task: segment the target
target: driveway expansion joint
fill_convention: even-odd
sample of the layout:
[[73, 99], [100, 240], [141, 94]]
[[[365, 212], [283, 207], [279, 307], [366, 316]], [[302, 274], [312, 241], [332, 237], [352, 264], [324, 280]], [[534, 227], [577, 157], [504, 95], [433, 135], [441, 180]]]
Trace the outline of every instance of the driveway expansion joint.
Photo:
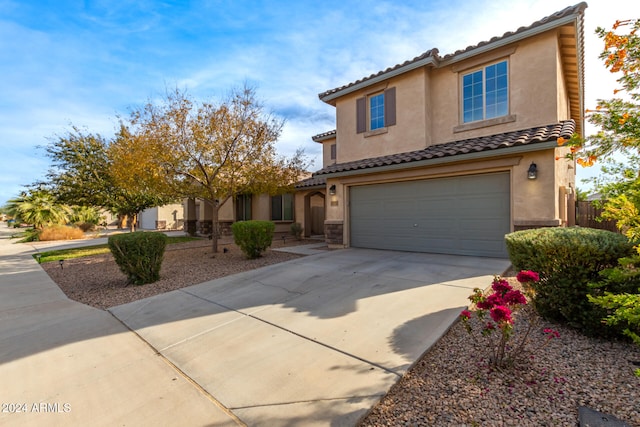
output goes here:
[[387, 393], [382, 393], [380, 394], [364, 395], [352, 396], [329, 398], [323, 398], [294, 401], [265, 404], [250, 405], [244, 406], [231, 407], [228, 409], [235, 410], [241, 410], [258, 408], [265, 407], [285, 406], [290, 405], [311, 403], [322, 402], [328, 402], [351, 401], [357, 399], [368, 399], [372, 398], [379, 399], [383, 397]]
[[210, 303], [253, 319], [279, 329], [283, 331], [319, 345], [342, 354], [349, 357], [392, 374], [400, 378], [402, 375], [386, 367], [353, 354], [340, 349], [336, 347], [306, 336], [284, 327], [251, 314], [243, 312], [216, 302], [210, 300], [206, 298], [196, 295], [184, 290], [180, 290], [183, 292]]
[[188, 383], [192, 385], [196, 389], [211, 402], [233, 420], [236, 425], [244, 427], [248, 425], [245, 423], [233, 413], [231, 409], [226, 407], [203, 387], [175, 364], [168, 359], [148, 341], [122, 321], [110, 311], [107, 312], [127, 329], [131, 332], [150, 348], [158, 357], [181, 377]]

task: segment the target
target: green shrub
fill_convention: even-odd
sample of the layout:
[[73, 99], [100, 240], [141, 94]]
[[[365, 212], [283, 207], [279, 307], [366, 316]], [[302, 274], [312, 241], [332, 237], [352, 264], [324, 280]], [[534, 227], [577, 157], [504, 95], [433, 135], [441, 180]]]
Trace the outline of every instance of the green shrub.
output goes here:
[[17, 243], [25, 243], [30, 242], [39, 241], [39, 237], [41, 232], [41, 230], [34, 228], [29, 228], [21, 232], [11, 235], [11, 239], [18, 238]]
[[232, 231], [235, 242], [249, 259], [258, 258], [271, 244], [275, 228], [275, 224], [269, 221], [250, 220], [252, 221], [243, 221], [232, 223]]
[[[620, 259], [617, 267], [600, 271], [601, 281], [590, 284], [591, 290], [589, 301], [606, 310], [608, 315], [603, 321], [616, 332], [628, 336], [640, 347], [640, 255], [636, 254], [632, 257]], [[640, 375], [640, 368], [636, 371]]]
[[292, 223], [290, 229], [291, 229], [291, 233], [297, 240], [301, 240], [303, 231], [303, 228], [300, 223], [296, 222]]
[[[633, 246], [624, 235], [603, 230], [575, 227], [546, 228], [527, 230], [511, 233], [506, 236], [506, 244], [510, 259], [516, 270], [532, 270], [540, 273], [540, 281], [533, 286], [535, 293], [534, 306], [544, 318], [564, 321], [590, 335], [605, 335], [609, 332], [600, 320], [607, 314], [604, 309], [590, 303], [587, 296], [590, 292], [589, 283], [599, 281], [599, 272], [617, 265], [618, 259], [633, 254]], [[600, 292], [611, 290], [604, 288]]]
[[167, 240], [167, 236], [162, 233], [137, 232], [113, 235], [108, 238], [108, 246], [122, 272], [127, 276], [129, 283], [139, 285], [156, 282], [160, 277], [160, 271]]
[[72, 214], [70, 218], [70, 222], [74, 224], [84, 232], [90, 231], [91, 230], [100, 223], [104, 221], [104, 219], [101, 215], [100, 211], [96, 207], [82, 206], [76, 206], [72, 208]]

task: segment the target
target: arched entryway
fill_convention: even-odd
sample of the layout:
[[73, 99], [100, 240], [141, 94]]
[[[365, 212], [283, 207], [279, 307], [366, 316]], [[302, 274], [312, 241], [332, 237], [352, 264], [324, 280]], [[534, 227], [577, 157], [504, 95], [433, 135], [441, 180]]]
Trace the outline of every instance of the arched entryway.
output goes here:
[[325, 204], [325, 194], [321, 191], [307, 193], [304, 198], [304, 216], [305, 214], [304, 223], [304, 236], [309, 237], [312, 235], [324, 235]]

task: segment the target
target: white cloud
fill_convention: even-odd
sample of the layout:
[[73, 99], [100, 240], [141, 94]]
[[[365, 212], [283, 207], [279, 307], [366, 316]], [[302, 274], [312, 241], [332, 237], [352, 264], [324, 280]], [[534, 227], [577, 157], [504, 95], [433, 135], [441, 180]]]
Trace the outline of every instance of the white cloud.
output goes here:
[[[250, 2], [218, 0], [213, 2], [169, 3], [128, 1], [116, 7], [105, 1], [80, 4], [63, 0], [52, 5], [47, 2], [0, 2], [0, 28], [0, 148], [4, 151], [0, 159], [0, 204], [20, 191], [21, 185], [36, 181], [46, 168], [46, 162], [34, 147], [46, 143], [46, 137], [65, 132], [70, 123], [107, 136], [113, 134], [116, 113], [126, 113], [128, 108], [162, 96], [166, 88], [178, 87], [201, 99], [223, 98], [231, 88], [247, 83], [256, 85], [258, 97], [270, 108], [288, 118], [277, 148], [286, 155], [303, 145], [321, 168], [320, 145], [311, 141], [312, 136], [335, 128], [334, 109], [318, 100], [318, 93], [349, 83], [410, 59], [436, 46], [441, 56], [530, 24], [577, 1], [520, 0], [438, 1], [407, 0], [403, 2], [368, 0], [357, 2], [331, 1], [267, 2], [266, 6]], [[601, 44], [592, 32], [597, 25], [610, 27], [614, 20], [640, 16], [640, 2], [627, 2], [624, 7], [614, 7], [606, 0], [591, 0], [586, 11], [586, 106], [594, 105], [596, 97], [609, 98], [616, 83], [597, 58]]]

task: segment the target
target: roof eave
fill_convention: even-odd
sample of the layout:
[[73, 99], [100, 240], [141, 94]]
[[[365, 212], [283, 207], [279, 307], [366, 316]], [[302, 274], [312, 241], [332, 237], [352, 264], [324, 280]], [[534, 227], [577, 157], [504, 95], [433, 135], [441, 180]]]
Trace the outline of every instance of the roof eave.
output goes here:
[[336, 139], [336, 134], [334, 130], [334, 133], [318, 136], [318, 135], [312, 137], [312, 140], [317, 143], [321, 143], [328, 140], [335, 139]]
[[522, 31], [518, 31], [508, 36], [499, 38], [499, 39], [443, 59], [439, 57], [429, 56], [422, 59], [380, 74], [365, 80], [320, 97], [322, 101], [328, 104], [335, 105], [331, 102], [338, 98], [410, 71], [424, 66], [431, 65], [438, 68], [456, 63], [487, 52], [562, 26], [567, 24], [574, 23], [579, 29], [580, 23], [580, 17], [583, 13], [587, 3], [582, 2], [574, 13]]
[[295, 190], [297, 191], [314, 190], [325, 189], [326, 187], [326, 183], [324, 184], [319, 184], [311, 186], [294, 186]]
[[419, 68], [430, 65], [437, 66], [438, 64], [436, 60], [432, 55], [428, 57], [394, 69], [363, 81], [336, 91], [319, 98], [324, 102], [331, 105], [331, 101], [348, 94], [381, 82], [391, 78]]
[[[578, 123], [580, 136], [584, 138], [585, 126], [585, 117], [584, 113], [585, 109], [585, 69], [584, 56], [585, 52], [584, 41], [584, 14], [579, 18], [577, 18], [576, 27], [576, 49], [578, 73], [579, 96], [580, 112], [581, 112]], [[584, 9], [582, 9], [583, 13]]]
[[518, 154], [537, 151], [542, 151], [559, 147], [555, 139], [552, 141], [548, 141], [539, 143], [529, 144], [483, 151], [429, 159], [403, 163], [398, 163], [373, 167], [336, 172], [331, 172], [321, 175], [330, 178], [334, 178], [357, 175], [362, 175], [395, 171], [400, 170], [426, 167], [472, 160], [486, 159], [487, 158]]
[[501, 38], [497, 40], [461, 53], [448, 58], [441, 59], [439, 66], [444, 67], [496, 49], [531, 37], [576, 21], [576, 25], [579, 25], [579, 17], [582, 12], [578, 12], [532, 28], [515, 33], [506, 37]]

